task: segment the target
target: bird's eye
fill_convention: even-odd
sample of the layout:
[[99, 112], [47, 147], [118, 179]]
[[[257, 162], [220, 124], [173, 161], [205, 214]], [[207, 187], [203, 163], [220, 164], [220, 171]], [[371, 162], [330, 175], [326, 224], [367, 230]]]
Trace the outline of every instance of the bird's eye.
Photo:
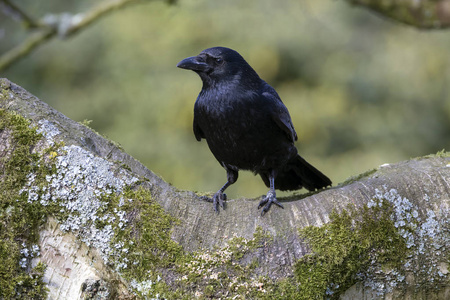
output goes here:
[[215, 60], [218, 65], [219, 63], [219, 65], [223, 63], [223, 59], [221, 58], [216, 58]]

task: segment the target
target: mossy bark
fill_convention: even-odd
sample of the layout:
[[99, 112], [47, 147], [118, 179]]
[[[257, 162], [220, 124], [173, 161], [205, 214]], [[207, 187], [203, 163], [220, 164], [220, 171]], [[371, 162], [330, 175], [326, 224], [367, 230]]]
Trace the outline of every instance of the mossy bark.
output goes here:
[[[178, 190], [164, 181], [114, 144], [83, 125], [69, 119], [23, 89], [5, 79], [0, 79], [0, 110], [26, 118], [43, 138], [33, 146], [33, 153], [47, 153], [43, 163], [55, 172], [44, 178], [49, 187], [35, 186], [30, 180], [20, 191], [33, 201], [31, 188], [36, 192], [35, 200], [46, 205], [52, 201], [60, 205], [57, 210], [47, 209], [47, 225], [42, 228], [40, 238], [41, 256], [33, 259], [47, 264], [46, 281], [53, 297], [63, 297], [52, 292], [53, 280], [59, 276], [58, 290], [72, 286], [71, 295], [87, 295], [93, 279], [116, 298], [151, 297], [184, 298], [205, 297], [282, 298], [304, 299], [309, 279], [317, 277], [317, 285], [324, 286], [316, 298], [355, 297], [406, 297], [446, 299], [449, 294], [449, 256], [450, 156], [446, 153], [383, 166], [343, 184], [314, 194], [298, 194], [280, 199], [285, 209], [274, 208], [262, 217], [257, 209], [259, 199], [229, 199], [225, 210], [215, 215], [211, 203], [203, 202], [194, 192]], [[104, 169], [106, 181], [85, 182], [97, 191], [86, 199], [90, 203], [77, 210], [72, 207], [78, 200], [76, 182], [89, 179], [89, 173], [78, 176], [79, 168], [93, 172]], [[8, 157], [15, 146], [8, 129], [0, 132], [0, 156]], [[396, 253], [391, 259], [395, 264], [389, 264], [385, 255], [364, 256], [364, 264], [342, 269], [342, 262], [351, 263], [364, 252]], [[66, 234], [65, 239], [74, 243], [62, 261], [57, 256], [64, 250], [53, 244], [53, 252], [44, 248]], [[325, 247], [313, 242], [325, 239], [345, 240], [351, 248], [362, 242], [364, 246], [348, 253], [331, 242]], [[337, 285], [336, 276], [342, 276], [344, 271], [349, 276], [345, 283], [354, 286], [343, 291]], [[84, 275], [60, 266], [76, 261], [78, 268], [86, 268]], [[390, 251], [390, 244], [382, 240], [401, 240], [402, 251]], [[333, 270], [316, 270], [317, 262], [326, 262]], [[99, 244], [98, 235], [110, 237], [108, 246]], [[373, 231], [375, 239], [364, 239], [364, 231]], [[67, 158], [74, 153], [81, 155], [75, 163]], [[87, 208], [99, 207], [89, 215], [84, 215]], [[382, 221], [371, 227], [363, 225], [378, 221]], [[377, 208], [386, 207], [386, 211], [378, 212]], [[351, 216], [350, 222], [344, 221], [346, 216]], [[302, 270], [312, 273], [308, 278]], [[100, 164], [91, 169], [88, 164]], [[79, 220], [76, 224], [67, 220]], [[250, 293], [242, 294], [243, 288]]]
[[421, 29], [439, 29], [448, 28], [450, 25], [450, 3], [446, 0], [346, 0], [349, 2], [356, 5], [369, 8], [369, 9], [399, 22]]

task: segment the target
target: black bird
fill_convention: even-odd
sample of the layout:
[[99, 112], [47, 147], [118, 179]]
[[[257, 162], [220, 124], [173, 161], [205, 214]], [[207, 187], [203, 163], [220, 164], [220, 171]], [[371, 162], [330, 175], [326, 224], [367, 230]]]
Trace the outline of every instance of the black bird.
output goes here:
[[177, 67], [194, 71], [199, 75], [203, 83], [202, 89], [195, 103], [193, 129], [195, 136], [198, 141], [204, 138], [214, 156], [225, 169], [227, 173], [227, 183], [214, 194], [212, 201], [215, 211], [219, 212], [219, 205], [223, 208], [226, 197], [224, 190], [237, 181], [239, 170], [248, 170], [260, 175], [266, 185], [270, 189], [265, 198], [259, 203], [258, 208], [264, 206], [262, 214], [266, 213], [273, 203], [279, 206], [283, 207], [277, 199], [275, 189], [284, 190], [296, 190], [304, 187], [311, 191], [331, 185], [331, 180], [299, 156], [294, 143], [297, 139], [297, 135], [295, 131], [288, 111], [275, 90], [258, 76], [258, 75], [239, 53], [231, 49], [223, 47], [213, 47], [203, 51], [197, 56], [186, 58], [178, 63]]

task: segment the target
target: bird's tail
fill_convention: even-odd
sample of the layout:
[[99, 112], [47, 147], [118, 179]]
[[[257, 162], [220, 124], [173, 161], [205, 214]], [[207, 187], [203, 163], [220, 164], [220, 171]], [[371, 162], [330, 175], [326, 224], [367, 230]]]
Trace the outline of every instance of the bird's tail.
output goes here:
[[[331, 180], [321, 172], [314, 167], [299, 155], [298, 155], [289, 162], [285, 168], [278, 173], [275, 179], [275, 188], [284, 191], [301, 189], [303, 187], [311, 191], [329, 186], [332, 184]], [[260, 174], [267, 187], [270, 187], [268, 176]]]

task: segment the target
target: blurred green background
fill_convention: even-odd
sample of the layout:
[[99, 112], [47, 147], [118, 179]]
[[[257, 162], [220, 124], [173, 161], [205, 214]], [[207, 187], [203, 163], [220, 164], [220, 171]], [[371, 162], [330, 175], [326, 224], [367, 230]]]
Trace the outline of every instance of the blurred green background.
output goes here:
[[[364, 9], [354, 7], [343, 1], [317, 0], [302, 1], [234, 0], [225, 1], [185, 0], [171, 6], [163, 2], [145, 2], [127, 7], [103, 18], [75, 36], [65, 40], [54, 40], [40, 47], [30, 55], [0, 74], [25, 88], [75, 121], [92, 120], [91, 127], [122, 145], [125, 150], [167, 181], [181, 189], [201, 191], [215, 191], [226, 182], [225, 172], [215, 160], [204, 141], [200, 143], [195, 140], [192, 130], [193, 106], [202, 82], [195, 73], [175, 68], [178, 61], [213, 46], [227, 46], [240, 52], [261, 76], [276, 89], [289, 110], [299, 137], [298, 146], [300, 154], [331, 178], [335, 185], [351, 176], [386, 163], [392, 163], [450, 148], [450, 36], [449, 31], [421, 31], [382, 18]], [[46, 13], [83, 12], [99, 1], [17, 0], [17, 4], [36, 18], [42, 18]], [[248, 172], [241, 172], [239, 181], [227, 191], [229, 197], [255, 197], [266, 193], [267, 189], [259, 178]], [[28, 32], [10, 18], [0, 15], [0, 54], [22, 41]]]

